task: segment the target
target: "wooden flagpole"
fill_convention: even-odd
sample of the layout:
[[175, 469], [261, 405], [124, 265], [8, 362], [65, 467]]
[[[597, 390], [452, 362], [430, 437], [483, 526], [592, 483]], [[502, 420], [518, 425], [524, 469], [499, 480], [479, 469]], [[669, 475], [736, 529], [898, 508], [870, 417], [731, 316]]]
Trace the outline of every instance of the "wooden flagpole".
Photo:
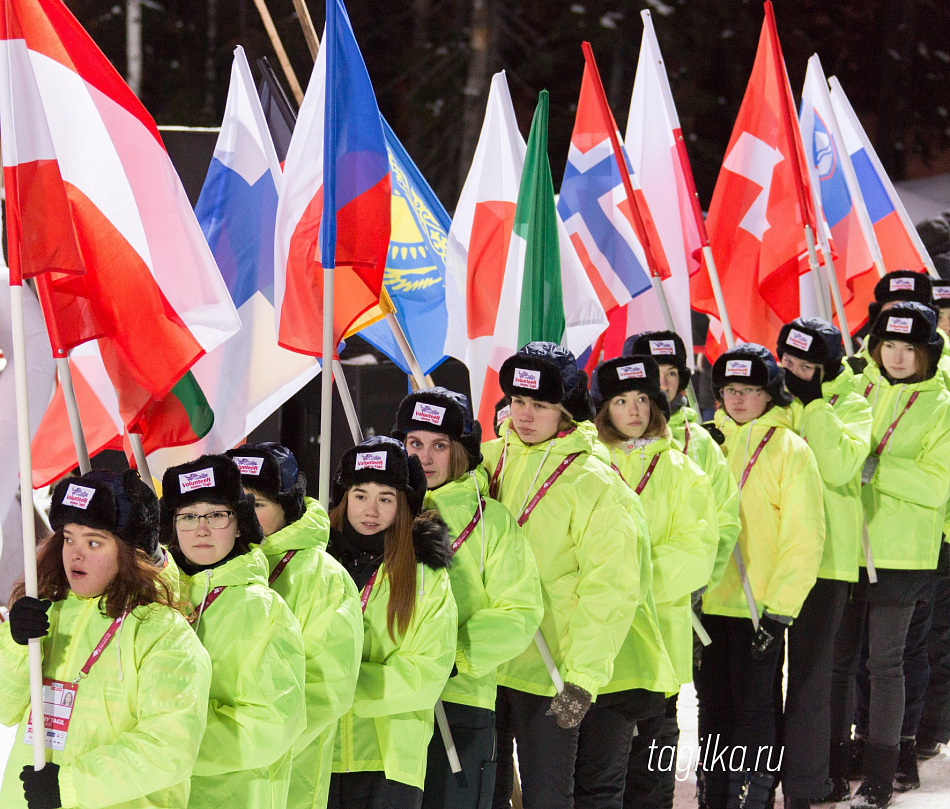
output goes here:
[[268, 36], [299, 107], [303, 100], [303, 91], [295, 75], [272, 18], [264, 0], [253, 0], [260, 15]]

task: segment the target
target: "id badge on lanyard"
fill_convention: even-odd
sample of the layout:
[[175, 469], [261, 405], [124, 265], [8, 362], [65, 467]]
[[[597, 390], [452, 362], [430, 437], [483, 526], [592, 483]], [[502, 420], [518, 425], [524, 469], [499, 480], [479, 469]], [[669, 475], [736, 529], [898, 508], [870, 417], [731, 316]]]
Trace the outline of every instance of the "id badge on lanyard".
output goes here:
[[[62, 751], [65, 747], [69, 725], [78, 693], [79, 682], [87, 676], [92, 667], [98, 660], [115, 635], [128, 614], [124, 613], [113, 621], [82, 668], [79, 677], [73, 682], [61, 681], [43, 677], [44, 746], [49, 749]], [[33, 745], [33, 719], [31, 710], [24, 736], [24, 744]]]

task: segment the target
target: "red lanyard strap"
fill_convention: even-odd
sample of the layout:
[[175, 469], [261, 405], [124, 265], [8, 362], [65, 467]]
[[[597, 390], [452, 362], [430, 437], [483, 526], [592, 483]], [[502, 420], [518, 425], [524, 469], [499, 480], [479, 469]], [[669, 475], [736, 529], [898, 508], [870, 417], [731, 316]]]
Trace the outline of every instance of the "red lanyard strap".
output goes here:
[[489, 484], [489, 494], [492, 499], [497, 499], [499, 478], [504, 464], [505, 456], [505, 451], [503, 450], [500, 456], [497, 464]]
[[123, 613], [111, 623], [82, 668], [79, 679], [85, 678], [89, 673], [92, 667], [98, 660], [113, 638], [129, 613]]
[[636, 487], [635, 491], [638, 496], [641, 494], [649, 481], [656, 467], [660, 457], [660, 453], [654, 454], [654, 456], [647, 470]]
[[378, 574], [378, 568], [372, 575], [364, 587], [361, 593], [361, 609], [364, 614], [365, 612], [369, 598]]
[[839, 394], [834, 394], [830, 399], [828, 403], [832, 406], [836, 403], [839, 398]]
[[684, 445], [682, 451], [684, 455], [688, 454], [688, 449], [690, 442], [691, 436], [688, 419], [684, 419], [684, 423], [685, 437]]
[[775, 432], [776, 428], [772, 426], [766, 433], [754, 452], [750, 460], [744, 470], [738, 487], [740, 491], [744, 486], [751, 471], [758, 459], [761, 452]]
[[268, 580], [269, 586], [273, 584], [283, 571], [296, 553], [296, 550], [290, 550], [280, 560], [271, 573]]
[[210, 591], [205, 598], [199, 610], [199, 614], [203, 614], [220, 595], [224, 590], [226, 586], [217, 586]]
[[548, 491], [553, 484], [582, 453], [578, 452], [567, 456], [558, 466], [547, 480], [543, 483], [538, 491], [526, 507], [518, 519], [519, 526], [523, 526], [535, 508]]
[[[875, 450], [875, 454], [880, 456], [885, 448], [898, 424], [902, 418], [909, 410], [919, 396], [919, 391], [915, 391], [911, 396], [904, 408], [901, 412], [888, 428], [879, 444]], [[870, 383], [865, 390], [864, 397], [867, 398], [873, 387], [873, 383]]]
[[483, 510], [485, 506], [485, 500], [480, 497], [480, 506], [476, 510], [471, 520], [465, 527], [453, 543], [451, 547], [451, 551], [453, 556], [471, 534], [481, 520]]

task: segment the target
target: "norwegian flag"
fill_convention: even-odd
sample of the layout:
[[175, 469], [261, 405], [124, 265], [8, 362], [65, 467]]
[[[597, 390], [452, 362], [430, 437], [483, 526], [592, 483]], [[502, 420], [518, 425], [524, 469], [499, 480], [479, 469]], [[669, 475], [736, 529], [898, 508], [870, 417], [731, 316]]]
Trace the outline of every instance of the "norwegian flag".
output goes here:
[[[706, 224], [728, 311], [736, 340], [774, 346], [782, 324], [800, 314], [799, 275], [809, 270], [804, 227], [808, 225], [815, 231], [815, 215], [795, 109], [778, 38], [771, 3], [765, 2], [765, 16], [753, 69], [715, 188]], [[699, 271], [691, 277], [691, 297], [693, 308], [718, 318], [718, 312], [708, 275]], [[706, 346], [707, 357], [712, 361], [726, 348], [711, 330]]]

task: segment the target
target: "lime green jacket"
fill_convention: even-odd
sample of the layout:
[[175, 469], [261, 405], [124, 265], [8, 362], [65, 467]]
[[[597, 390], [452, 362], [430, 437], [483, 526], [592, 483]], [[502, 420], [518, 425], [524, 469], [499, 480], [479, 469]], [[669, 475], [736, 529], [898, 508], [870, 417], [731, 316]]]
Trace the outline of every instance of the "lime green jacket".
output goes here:
[[351, 707], [355, 691], [363, 643], [363, 624], [358, 591], [352, 579], [338, 562], [325, 552], [329, 529], [328, 514], [318, 501], [306, 497], [306, 511], [300, 519], [268, 537], [261, 546], [271, 574], [287, 553], [294, 550], [294, 555], [271, 585], [289, 606], [300, 623], [306, 657], [306, 676], [305, 689], [307, 726], [294, 745], [288, 804], [295, 809], [308, 809], [326, 804], [332, 767], [333, 745], [338, 719]]
[[706, 586], [712, 573], [719, 541], [716, 507], [708, 477], [701, 469], [665, 437], [634, 448], [628, 443], [609, 447], [613, 463], [629, 486], [636, 488], [656, 457], [657, 464], [640, 495], [648, 526], [653, 570], [652, 592], [662, 638], [680, 684], [692, 680], [692, 592]]
[[862, 552], [863, 509], [861, 499], [861, 471], [869, 450], [871, 430], [871, 408], [860, 392], [855, 391], [855, 377], [848, 363], [842, 363], [842, 369], [835, 379], [822, 384], [822, 398], [811, 402], [806, 406], [797, 398], [790, 407], [795, 432], [807, 442], [814, 455], [822, 478], [826, 533], [823, 555], [818, 572], [818, 578], [857, 582]]
[[897, 384], [891, 385], [872, 361], [867, 364], [855, 387], [861, 396], [870, 385], [867, 397], [871, 405], [873, 419], [870, 446], [874, 453], [889, 427], [901, 413], [914, 393], [919, 397], [898, 423], [881, 455], [879, 464], [869, 484], [862, 487], [862, 497], [874, 564], [883, 569], [935, 569], [937, 561], [950, 484], [950, 396], [939, 376], [911, 385]]
[[[716, 504], [719, 538], [713, 570], [708, 585], [709, 589], [717, 585], [724, 574], [740, 531], [738, 491], [736, 481], [730, 472], [721, 448], [701, 424], [696, 411], [687, 406], [682, 406], [672, 415], [668, 425], [671, 432], [673, 445], [688, 455], [708, 476]], [[690, 438], [687, 442], [687, 429]]]
[[[792, 430], [792, 415], [788, 408], [774, 406], [758, 419], [740, 426], [721, 410], [716, 412], [716, 423], [727, 437], [723, 448], [731, 471], [737, 483], [769, 428], [776, 427], [775, 432], [763, 449], [740, 494], [741, 529], [739, 541], [756, 605], [760, 614], [766, 609], [774, 615], [797, 617], [803, 603], [815, 582], [823, 553], [825, 534], [823, 486], [814, 455], [805, 442]], [[747, 618], [749, 613], [735, 562], [731, 559], [722, 580], [704, 595], [705, 613]]]
[[[211, 661], [183, 616], [167, 607], [139, 607], [127, 618], [78, 688], [64, 751], [46, 750], [46, 760], [60, 765], [59, 786], [63, 808], [83, 807], [143, 809], [147, 807], [185, 807], [188, 802], [191, 773], [206, 724], [208, 694], [211, 681]], [[113, 620], [99, 612], [99, 598], [81, 598], [70, 592], [65, 599], [54, 603], [49, 612], [50, 632], [42, 641], [44, 677], [73, 682]], [[8, 623], [0, 623], [0, 723], [10, 726], [19, 724], [0, 788], [0, 805], [7, 809], [26, 806], [20, 774], [22, 767], [33, 764], [32, 746], [23, 743], [30, 707], [27, 648], [12, 641]]]
[[200, 809], [225, 806], [239, 806], [251, 809], [281, 809], [286, 805], [291, 768], [293, 744], [306, 727], [306, 707], [304, 691], [306, 663], [299, 622], [282, 599], [267, 586], [267, 561], [258, 547], [219, 566], [189, 577], [182, 571], [182, 592], [197, 611], [210, 590], [224, 585], [221, 595], [195, 619], [195, 631], [211, 657], [213, 671], [208, 710], [208, 722], [194, 770], [189, 808]]
[[[352, 709], [340, 718], [334, 746], [333, 772], [384, 771], [386, 778], [423, 789], [428, 747], [434, 728], [434, 709], [454, 665], [458, 625], [457, 610], [446, 568], [417, 564], [417, 598], [412, 618], [404, 636], [396, 632], [395, 642], [389, 635], [386, 621], [389, 587], [385, 564], [380, 567], [363, 615], [364, 637], [359, 675]], [[421, 544], [428, 541], [417, 521], [415, 530], [417, 558], [429, 562], [424, 550], [420, 551]]]
[[[643, 531], [634, 514], [640, 508], [633, 493], [596, 454], [599, 445], [593, 424], [584, 422], [569, 434], [534, 445], [525, 445], [507, 421], [501, 427], [503, 438], [482, 445], [485, 469], [491, 477], [503, 453], [505, 457], [496, 497], [516, 517], [568, 454], [580, 455], [554, 483], [523, 525], [538, 567], [544, 604], [541, 631], [564, 682], [572, 683], [595, 695], [612, 680], [614, 663], [633, 622], [634, 613], [642, 597], [638, 551]], [[541, 696], [553, 696], [556, 692], [536, 645], [532, 643], [524, 652], [499, 668], [498, 684]]]
[[533, 554], [523, 532], [507, 509], [496, 501], [487, 498], [487, 477], [482, 468], [475, 471], [427, 493], [424, 507], [436, 510], [449, 527], [450, 541], [454, 542], [478, 510], [479, 497], [485, 497], [481, 520], [454, 555], [449, 570], [449, 578], [458, 610], [458, 639], [455, 659], [458, 675], [449, 679], [442, 694], [444, 701], [494, 710], [496, 694], [496, 670], [499, 665], [522, 653], [531, 642], [544, 614], [540, 581]]

